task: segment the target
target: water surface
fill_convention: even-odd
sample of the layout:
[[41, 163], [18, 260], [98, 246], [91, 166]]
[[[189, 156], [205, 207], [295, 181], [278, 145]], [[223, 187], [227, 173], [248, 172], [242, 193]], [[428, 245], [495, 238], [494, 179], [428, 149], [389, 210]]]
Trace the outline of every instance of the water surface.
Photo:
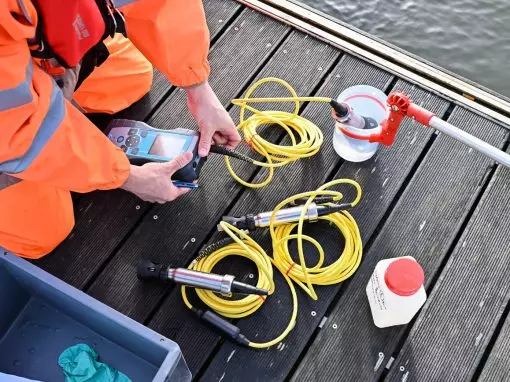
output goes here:
[[342, 0], [299, 0], [303, 3], [393, 44], [468, 79], [506, 96], [510, 97], [510, 0]]

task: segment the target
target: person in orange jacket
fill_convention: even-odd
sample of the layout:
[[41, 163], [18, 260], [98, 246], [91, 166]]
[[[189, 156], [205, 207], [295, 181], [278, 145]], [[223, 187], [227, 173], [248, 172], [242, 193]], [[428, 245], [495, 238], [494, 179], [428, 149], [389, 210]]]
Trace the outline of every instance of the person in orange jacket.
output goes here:
[[149, 202], [165, 203], [174, 200], [188, 191], [174, 187], [170, 176], [192, 159], [189, 152], [169, 162], [161, 164], [151, 163], [139, 167], [130, 165], [124, 152], [111, 143], [75, 105], [87, 112], [115, 113], [143, 97], [149, 91], [152, 80], [152, 65], [162, 72], [173, 85], [185, 88], [189, 110], [200, 127], [199, 155], [207, 155], [212, 141], [234, 149], [241, 139], [232, 120], [207, 82], [211, 70], [208, 63], [209, 35], [201, 0], [125, 0], [116, 2], [126, 19], [128, 39], [119, 33], [105, 41], [110, 56], [74, 91], [79, 67], [65, 71], [63, 89], [31, 56], [28, 41], [34, 37], [38, 23], [38, 11], [31, 0], [0, 0], [0, 167], [0, 246], [20, 256], [35, 259], [50, 253], [70, 232], [74, 225], [73, 207], [70, 192], [86, 193], [95, 190], [124, 189]]

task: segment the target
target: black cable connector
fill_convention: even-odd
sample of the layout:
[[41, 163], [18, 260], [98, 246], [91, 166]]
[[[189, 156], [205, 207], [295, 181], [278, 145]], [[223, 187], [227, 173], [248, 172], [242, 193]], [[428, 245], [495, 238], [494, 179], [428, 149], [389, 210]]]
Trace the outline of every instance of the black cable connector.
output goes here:
[[236, 293], [250, 295], [258, 295], [265, 296], [269, 295], [269, 291], [261, 288], [258, 288], [249, 284], [244, 283], [240, 282], [234, 280], [232, 283], [231, 290], [232, 293]]
[[241, 217], [225, 216], [222, 217], [222, 220], [234, 226], [239, 229], [244, 230], [253, 231], [257, 228], [255, 220], [255, 216], [252, 214], [248, 214]]
[[157, 280], [168, 281], [168, 273], [169, 265], [157, 264], [143, 258], [137, 265], [137, 275], [138, 279], [143, 280]]
[[344, 210], [350, 207], [352, 207], [352, 203], [344, 203], [340, 204], [334, 204], [323, 206], [322, 205], [318, 207], [317, 212], [318, 210], [318, 216], [323, 216], [327, 215]]
[[[334, 200], [335, 201], [333, 196], [323, 196], [321, 197], [317, 197], [313, 199], [313, 203], [317, 204], [317, 205], [329, 203], [334, 203]], [[309, 199], [308, 197], [304, 197], [295, 200], [289, 203], [289, 205], [294, 206], [304, 205]]]
[[337, 101], [332, 99], [330, 102], [330, 104], [334, 110], [336, 114], [339, 118], [343, 118], [347, 117], [349, 113], [349, 109], [347, 105], [345, 103], [341, 103]]
[[201, 321], [205, 322], [221, 335], [231, 340], [240, 345], [248, 346], [250, 342], [244, 335], [240, 333], [240, 329], [226, 320], [209, 310], [203, 310], [192, 307], [191, 309]]
[[225, 146], [212, 145], [209, 152], [221, 155], [227, 156], [241, 160], [249, 163], [253, 163], [254, 159], [253, 159], [248, 156], [237, 151], [227, 149]]
[[230, 237], [226, 237], [222, 239], [209, 245], [201, 251], [200, 251], [198, 255], [194, 260], [198, 262], [199, 261], [204, 258], [208, 256], [217, 250], [224, 247], [225, 246], [234, 242], [234, 240]]

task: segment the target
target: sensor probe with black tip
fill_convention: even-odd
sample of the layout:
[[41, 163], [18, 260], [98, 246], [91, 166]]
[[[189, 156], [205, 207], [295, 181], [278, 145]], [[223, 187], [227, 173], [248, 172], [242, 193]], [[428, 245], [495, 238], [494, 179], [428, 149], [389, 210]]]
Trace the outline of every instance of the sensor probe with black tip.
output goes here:
[[264, 296], [268, 295], [268, 291], [239, 281], [235, 281], [235, 277], [231, 275], [220, 275], [212, 273], [199, 272], [183, 268], [171, 268], [169, 265], [157, 264], [147, 260], [143, 260], [138, 264], [137, 271], [137, 277], [142, 280], [152, 280], [171, 281], [185, 286], [214, 291], [227, 296], [234, 294], [259, 295]]
[[[239, 229], [245, 229], [251, 231], [260, 228], [269, 227], [273, 211], [268, 211], [257, 214], [249, 214], [239, 217], [229, 216], [225, 216], [221, 219]], [[316, 221], [319, 217], [331, 214], [346, 209], [352, 205], [349, 203], [338, 204], [330, 203], [326, 205], [320, 205], [313, 202], [309, 204], [304, 216], [305, 220], [310, 221]], [[274, 225], [298, 222], [303, 212], [304, 205], [298, 205], [293, 207], [281, 209], [276, 212], [274, 219]], [[221, 225], [218, 225], [218, 231], [222, 230]]]

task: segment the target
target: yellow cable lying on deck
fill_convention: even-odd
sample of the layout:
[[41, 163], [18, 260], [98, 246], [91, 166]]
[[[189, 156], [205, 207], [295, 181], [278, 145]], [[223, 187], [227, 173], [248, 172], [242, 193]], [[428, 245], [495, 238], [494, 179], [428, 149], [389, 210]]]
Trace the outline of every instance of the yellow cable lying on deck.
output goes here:
[[[328, 196], [334, 198], [335, 202], [344, 198], [340, 192], [328, 189], [339, 184], [349, 184], [355, 187], [358, 196], [350, 204], [353, 208], [361, 198], [361, 187], [354, 181], [347, 179], [338, 179], [325, 184], [316, 190], [295, 195], [281, 202], [273, 211], [269, 227], [273, 246], [273, 257], [268, 256], [264, 250], [245, 232], [225, 222], [219, 223], [223, 229], [235, 242], [225, 246], [206, 256], [198, 258], [190, 264], [189, 269], [210, 273], [218, 262], [228, 256], [242, 256], [251, 260], [256, 264], [258, 271], [257, 287], [268, 290], [270, 296], [275, 290], [272, 263], [281, 273], [289, 286], [292, 298], [293, 308], [288, 325], [278, 337], [265, 343], [250, 342], [249, 346], [255, 348], [264, 348], [272, 346], [283, 340], [293, 328], [296, 322], [298, 305], [297, 295], [292, 279], [315, 300], [318, 298], [312, 285], [329, 285], [338, 283], [350, 277], [359, 266], [362, 255], [362, 243], [359, 230], [353, 217], [346, 211], [338, 212], [318, 218], [330, 222], [337, 227], [345, 238], [345, 247], [338, 259], [328, 266], [324, 266], [324, 251], [321, 245], [313, 238], [303, 233], [304, 214], [309, 204], [317, 197]], [[262, 296], [251, 295], [238, 300], [228, 300], [210, 291], [195, 289], [200, 299], [217, 313], [230, 318], [241, 318], [252, 314], [262, 306], [265, 300]], [[288, 204], [300, 198], [309, 198], [304, 206], [302, 215], [298, 223], [276, 225], [274, 219], [277, 212]], [[307, 265], [303, 248], [303, 241], [309, 241], [317, 248], [320, 260], [313, 266]], [[297, 240], [299, 259], [299, 264], [293, 262], [288, 249], [289, 240]], [[183, 301], [189, 309], [193, 308], [186, 294], [186, 287], [182, 286], [181, 290]], [[291, 234], [295, 227], [299, 228], [296, 234]]]
[[[358, 183], [349, 179], [338, 179], [324, 185], [315, 191], [307, 192], [295, 195], [281, 202], [273, 211], [273, 218], [281, 208], [294, 201], [303, 198], [309, 198], [304, 205], [301, 218], [298, 223], [286, 224], [275, 226], [269, 225], [272, 241], [274, 263], [282, 273], [286, 274], [302, 288], [313, 300], [319, 299], [312, 285], [331, 285], [341, 282], [350, 277], [359, 266], [362, 255], [362, 243], [360, 233], [356, 222], [349, 212], [343, 211], [319, 217], [319, 220], [325, 220], [337, 227], [343, 236], [345, 241], [344, 250], [337, 260], [328, 266], [324, 266], [324, 251], [321, 245], [313, 238], [303, 233], [304, 216], [310, 204], [317, 196], [329, 196], [335, 198], [335, 202], [344, 196], [339, 192], [326, 189], [338, 184], [349, 184], [355, 187], [357, 194], [350, 207], [354, 207], [360, 201], [362, 190]], [[319, 254], [319, 259], [313, 267], [306, 264], [303, 248], [303, 241], [307, 241], [314, 245]], [[289, 240], [297, 240], [299, 264], [293, 261], [288, 248]], [[297, 234], [291, 233], [297, 226]]]
[[[240, 178], [232, 168], [229, 157], [225, 156], [226, 165], [231, 176], [246, 187], [255, 188], [262, 188], [271, 182], [275, 167], [281, 167], [297, 160], [315, 155], [319, 150], [323, 142], [323, 133], [315, 124], [298, 115], [301, 102], [330, 102], [332, 98], [316, 97], [298, 97], [294, 89], [284, 80], [270, 77], [262, 79], [254, 83], [248, 90], [244, 98], [231, 100], [233, 104], [240, 106], [240, 122], [237, 128], [241, 131], [247, 144], [255, 151], [266, 158], [266, 162], [253, 160], [253, 164], [270, 169], [267, 178], [259, 183], [250, 183]], [[270, 124], [274, 124], [281, 127], [287, 133], [291, 140], [291, 145], [285, 146], [272, 143], [261, 137], [257, 132], [258, 127]], [[286, 88], [290, 93], [292, 97], [266, 98], [248, 98], [259, 86], [269, 82], [278, 83]], [[261, 103], [264, 102], [291, 102], [296, 104], [293, 113], [281, 111], [260, 111], [248, 105], [248, 103]], [[254, 113], [245, 120], [245, 110]]]

